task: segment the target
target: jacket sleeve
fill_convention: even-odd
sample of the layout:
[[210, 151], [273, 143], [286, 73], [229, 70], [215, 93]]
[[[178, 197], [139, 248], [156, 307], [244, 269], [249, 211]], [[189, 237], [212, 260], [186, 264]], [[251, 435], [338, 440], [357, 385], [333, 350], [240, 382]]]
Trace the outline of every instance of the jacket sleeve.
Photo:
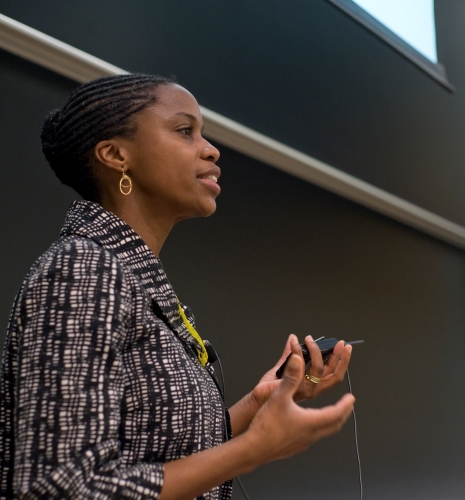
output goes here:
[[124, 372], [120, 354], [126, 326], [129, 322], [130, 298], [121, 266], [115, 257], [91, 241], [68, 240], [42, 262], [39, 271], [30, 276], [18, 306], [17, 316], [19, 339], [17, 374], [15, 429], [15, 460], [14, 487], [20, 499], [106, 499], [117, 498], [134, 500], [159, 497], [163, 481], [163, 463], [140, 463], [128, 468], [120, 462], [121, 445], [118, 438], [124, 383]]

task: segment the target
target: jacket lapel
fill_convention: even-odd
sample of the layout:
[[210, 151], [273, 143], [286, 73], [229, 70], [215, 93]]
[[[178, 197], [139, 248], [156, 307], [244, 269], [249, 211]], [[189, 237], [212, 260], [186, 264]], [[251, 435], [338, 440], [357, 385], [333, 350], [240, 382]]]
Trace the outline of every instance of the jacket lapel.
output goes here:
[[160, 311], [164, 320], [179, 337], [193, 347], [198, 345], [185, 327], [179, 313], [176, 295], [168, 279], [160, 261], [131, 227], [112, 213], [104, 209], [95, 202], [85, 201], [75, 201], [71, 206], [66, 218], [65, 224], [61, 232], [61, 236], [72, 235], [77, 235], [91, 239], [113, 254], [126, 266], [130, 267], [134, 275], [136, 275], [147, 292], [155, 305], [154, 312]]

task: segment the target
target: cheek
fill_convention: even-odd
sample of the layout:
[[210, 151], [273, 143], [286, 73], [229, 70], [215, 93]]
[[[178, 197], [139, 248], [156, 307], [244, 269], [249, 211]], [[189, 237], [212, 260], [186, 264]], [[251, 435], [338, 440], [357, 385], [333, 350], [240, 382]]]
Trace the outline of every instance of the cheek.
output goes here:
[[190, 195], [196, 191], [196, 179], [192, 169], [186, 169], [184, 165], [168, 155], [164, 157], [151, 158], [151, 162], [146, 162], [141, 176], [139, 176], [140, 189], [151, 196], [161, 199], [175, 201], [183, 203]]
[[137, 177], [136, 181], [144, 191], [153, 193], [164, 198], [177, 197], [188, 192], [192, 192], [197, 188], [196, 179], [196, 154], [182, 141], [175, 141], [169, 136], [159, 140], [143, 141], [137, 145], [136, 163]]
[[195, 158], [191, 155], [189, 155], [182, 151], [171, 151], [167, 154], [158, 157], [157, 168], [157, 174], [163, 184], [172, 183], [174, 188], [183, 186], [183, 189], [192, 188], [195, 184], [196, 179]]
[[137, 157], [137, 173], [140, 181], [144, 184], [149, 184], [153, 185], [162, 183], [164, 179], [166, 179], [172, 169], [171, 168], [169, 156], [154, 148], [147, 148]]

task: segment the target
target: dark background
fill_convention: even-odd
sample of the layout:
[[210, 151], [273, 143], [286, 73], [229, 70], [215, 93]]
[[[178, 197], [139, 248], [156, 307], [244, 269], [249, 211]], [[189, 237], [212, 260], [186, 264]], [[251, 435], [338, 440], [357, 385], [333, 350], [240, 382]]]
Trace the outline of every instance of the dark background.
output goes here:
[[[222, 189], [217, 212], [212, 218], [185, 222], [176, 227], [161, 254], [165, 268], [181, 300], [194, 308], [200, 333], [214, 343], [221, 355], [226, 374], [227, 398], [230, 405], [245, 393], [276, 360], [289, 333], [334, 336], [346, 339], [364, 338], [367, 344], [354, 347], [351, 375], [356, 397], [360, 447], [366, 499], [453, 499], [465, 497], [464, 402], [465, 252], [221, 146]], [[436, 1], [438, 56], [457, 92], [451, 93], [326, 0], [144, 1], [42, 1], [39, 6], [26, 0], [0, 0], [0, 12], [127, 70], [173, 74], [195, 94], [201, 104], [462, 225], [465, 221], [465, 2], [458, 0]], [[68, 206], [75, 194], [59, 184], [42, 157], [38, 135], [45, 112], [60, 105], [76, 84], [0, 50], [0, 148], [2, 161], [0, 321], [6, 324], [13, 297], [31, 263], [57, 236]], [[340, 434], [315, 445], [304, 454], [266, 466], [243, 478], [252, 499], [358, 499], [357, 472], [352, 429], [349, 423]], [[333, 401], [347, 389], [342, 386], [314, 403], [319, 406]], [[242, 498], [237, 487], [233, 498]]]

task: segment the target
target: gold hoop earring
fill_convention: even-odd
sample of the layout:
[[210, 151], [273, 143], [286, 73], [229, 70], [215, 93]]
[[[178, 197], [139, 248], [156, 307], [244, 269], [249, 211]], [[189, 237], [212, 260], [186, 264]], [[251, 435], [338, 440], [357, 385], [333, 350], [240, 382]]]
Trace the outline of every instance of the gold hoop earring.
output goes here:
[[122, 176], [120, 180], [119, 185], [120, 192], [124, 195], [128, 195], [131, 193], [132, 189], [132, 182], [129, 176], [125, 173], [123, 168], [122, 172]]

